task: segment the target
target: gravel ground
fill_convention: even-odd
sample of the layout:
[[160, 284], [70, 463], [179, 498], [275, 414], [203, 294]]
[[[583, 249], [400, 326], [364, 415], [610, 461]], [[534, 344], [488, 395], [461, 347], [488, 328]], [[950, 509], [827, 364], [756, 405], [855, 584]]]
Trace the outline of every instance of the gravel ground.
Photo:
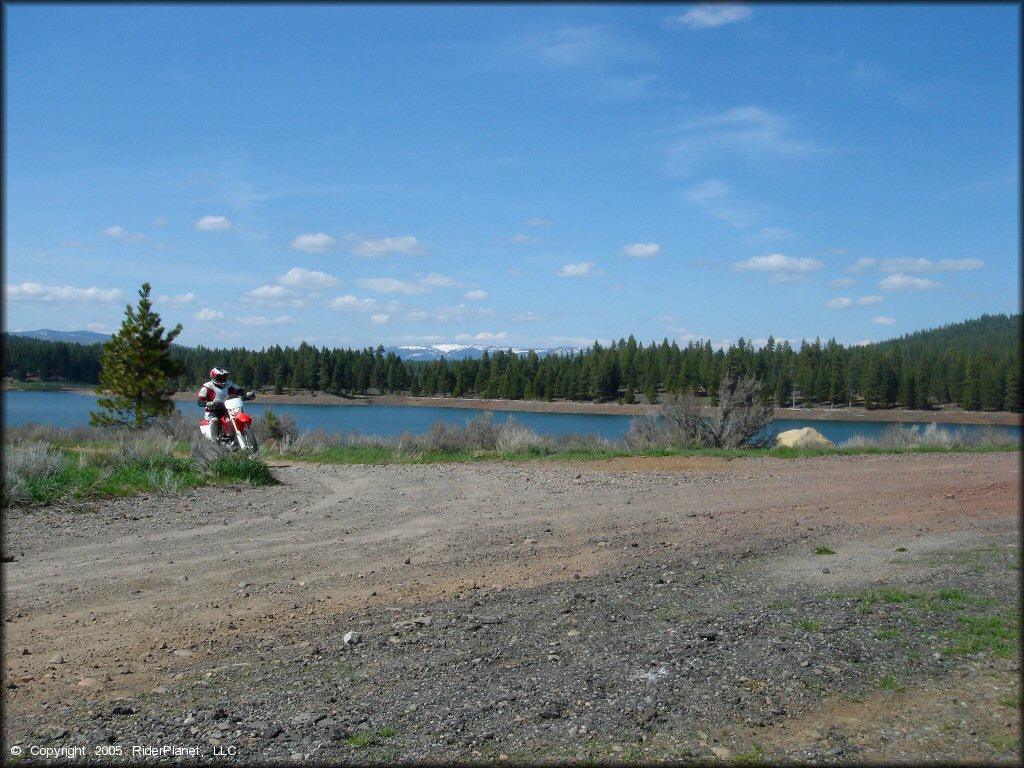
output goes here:
[[[280, 486], [223, 488], [82, 505], [10, 510], [4, 519], [4, 755], [61, 764], [78, 760], [131, 761], [420, 763], [703, 762], [708, 760], [821, 763], [970, 762], [1016, 764], [1020, 748], [1020, 649], [997, 655], [998, 632], [1019, 622], [1019, 456], [1013, 453], [775, 459], [624, 459], [573, 465], [542, 462], [415, 466], [274, 465]], [[957, 648], [984, 630], [978, 648]]]

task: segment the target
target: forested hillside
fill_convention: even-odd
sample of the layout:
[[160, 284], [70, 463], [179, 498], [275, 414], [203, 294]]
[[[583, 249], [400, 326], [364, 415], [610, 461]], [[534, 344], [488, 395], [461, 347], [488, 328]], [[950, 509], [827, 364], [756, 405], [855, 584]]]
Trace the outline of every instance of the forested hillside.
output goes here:
[[[772, 340], [757, 350], [743, 339], [726, 349], [713, 349], [709, 341], [681, 346], [672, 341], [644, 345], [631, 337], [604, 346], [597, 343], [578, 354], [543, 356], [500, 351], [477, 360], [406, 362], [382, 347], [359, 350], [317, 348], [305, 343], [296, 348], [275, 346], [259, 350], [172, 347], [172, 354], [186, 366], [178, 389], [198, 389], [213, 364], [229, 368], [235, 381], [250, 388], [322, 391], [354, 395], [378, 393], [487, 398], [647, 401], [655, 402], [667, 393], [690, 391], [714, 398], [719, 380], [726, 374], [756, 376], [779, 405], [863, 405], [869, 408], [900, 407], [919, 409], [952, 402], [970, 410], [1021, 410], [1020, 369], [1020, 315], [985, 315], [980, 318], [869, 345], [845, 347], [833, 341], [802, 341], [798, 348]], [[4, 334], [4, 377], [17, 380], [36, 379], [97, 383], [102, 346], [43, 341]]]

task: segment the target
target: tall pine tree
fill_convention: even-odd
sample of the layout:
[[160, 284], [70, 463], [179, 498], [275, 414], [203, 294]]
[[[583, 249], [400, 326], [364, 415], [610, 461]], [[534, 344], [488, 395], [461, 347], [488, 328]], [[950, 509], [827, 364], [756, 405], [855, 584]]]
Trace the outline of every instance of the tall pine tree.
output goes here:
[[141, 429], [155, 418], [172, 412], [174, 404], [170, 397], [174, 390], [174, 379], [184, 371], [182, 364], [172, 359], [169, 350], [170, 345], [182, 329], [180, 323], [166, 335], [158, 314], [153, 312], [149, 296], [151, 288], [150, 283], [143, 283], [139, 293], [140, 298], [137, 309], [128, 304], [121, 328], [103, 348], [97, 393], [101, 395], [97, 403], [101, 410], [90, 412], [90, 423], [97, 426]]

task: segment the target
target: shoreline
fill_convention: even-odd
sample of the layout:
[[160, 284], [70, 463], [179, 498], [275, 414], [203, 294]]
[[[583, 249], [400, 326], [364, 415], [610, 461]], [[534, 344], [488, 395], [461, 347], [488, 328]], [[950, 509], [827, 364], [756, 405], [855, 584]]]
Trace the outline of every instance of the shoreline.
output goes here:
[[[656, 412], [658, 405], [581, 402], [577, 401], [539, 401], [438, 397], [417, 397], [394, 395], [341, 396], [321, 392], [304, 391], [284, 394], [258, 392], [255, 402], [271, 405], [308, 405], [369, 407], [375, 405], [406, 407], [437, 407], [487, 411], [571, 414], [640, 416]], [[928, 411], [900, 409], [869, 410], [859, 407], [775, 409], [775, 419], [818, 421], [945, 423], [1022, 426], [1024, 421], [1021, 414], [1006, 412], [965, 411], [955, 407], [947, 406], [941, 409]], [[87, 388], [68, 388], [55, 390], [93, 396], [96, 390]], [[188, 401], [196, 398], [192, 392], [178, 392], [171, 396], [176, 401]], [[714, 415], [714, 408], [704, 407], [705, 415]], [[14, 387], [4, 387], [4, 391], [19, 391]]]

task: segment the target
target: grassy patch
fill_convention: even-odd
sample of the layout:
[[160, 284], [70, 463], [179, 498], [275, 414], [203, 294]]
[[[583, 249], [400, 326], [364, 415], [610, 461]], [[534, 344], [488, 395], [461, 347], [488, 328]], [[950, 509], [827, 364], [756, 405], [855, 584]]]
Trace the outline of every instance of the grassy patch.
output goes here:
[[1019, 644], [1020, 614], [1014, 611], [1008, 611], [998, 615], [984, 615], [980, 616], [964, 615], [957, 617], [960, 625], [958, 629], [943, 634], [952, 643], [942, 652], [948, 655], [965, 655], [986, 652], [1001, 658], [1011, 658], [1017, 656]]
[[881, 690], [887, 690], [897, 692], [901, 692], [905, 690], [905, 685], [898, 680], [894, 675], [888, 674], [883, 676], [876, 681], [877, 687]]
[[393, 737], [397, 732], [395, 729], [388, 726], [384, 726], [376, 731], [358, 731], [350, 735], [345, 739], [345, 743], [349, 746], [356, 749], [362, 749], [378, 745], [384, 740]]
[[815, 548], [815, 555], [833, 555], [837, 553], [830, 548], [826, 546], [820, 546]]
[[45, 435], [51, 440], [40, 440], [33, 434], [26, 439], [7, 439], [4, 444], [2, 507], [9, 508], [18, 504], [49, 504], [66, 499], [112, 498], [142, 494], [175, 494], [185, 488], [200, 487], [212, 482], [245, 482], [255, 486], [276, 483], [265, 463], [236, 457], [224, 457], [215, 462], [209, 473], [202, 471], [189, 454], [188, 447], [162, 426], [138, 432], [110, 431], [91, 429], [74, 434], [51, 429]]
[[1015, 709], [1020, 709], [1024, 708], [1024, 697], [1019, 693], [1016, 694], [1006, 695], [999, 698], [998, 702], [1000, 705]]
[[1005, 735], [999, 734], [987, 737], [987, 742], [995, 749], [1001, 752], [1010, 752], [1015, 753], [1019, 752], [1020, 746], [1020, 736], [1013, 734]]
[[269, 467], [261, 461], [248, 459], [247, 457], [235, 455], [218, 457], [210, 466], [211, 475], [218, 480], [226, 482], [241, 482], [256, 486], [274, 485], [278, 483], [271, 473]]
[[766, 761], [764, 750], [757, 744], [742, 752], [736, 753], [731, 757], [734, 764], [747, 765], [760, 764]]
[[[947, 642], [941, 653], [952, 656], [985, 653], [1002, 658], [1013, 658], [1019, 651], [1021, 614], [1013, 607], [1002, 607], [993, 599], [973, 596], [958, 588], [947, 587], [931, 592], [913, 592], [897, 589], [879, 589], [866, 591], [860, 598], [857, 609], [861, 613], [872, 613], [877, 604], [884, 603], [897, 608], [896, 617], [911, 626], [921, 626], [929, 615], [955, 614], [956, 629], [942, 631], [941, 637]], [[901, 631], [891, 626], [877, 629], [875, 639], [890, 639], [900, 635]]]

